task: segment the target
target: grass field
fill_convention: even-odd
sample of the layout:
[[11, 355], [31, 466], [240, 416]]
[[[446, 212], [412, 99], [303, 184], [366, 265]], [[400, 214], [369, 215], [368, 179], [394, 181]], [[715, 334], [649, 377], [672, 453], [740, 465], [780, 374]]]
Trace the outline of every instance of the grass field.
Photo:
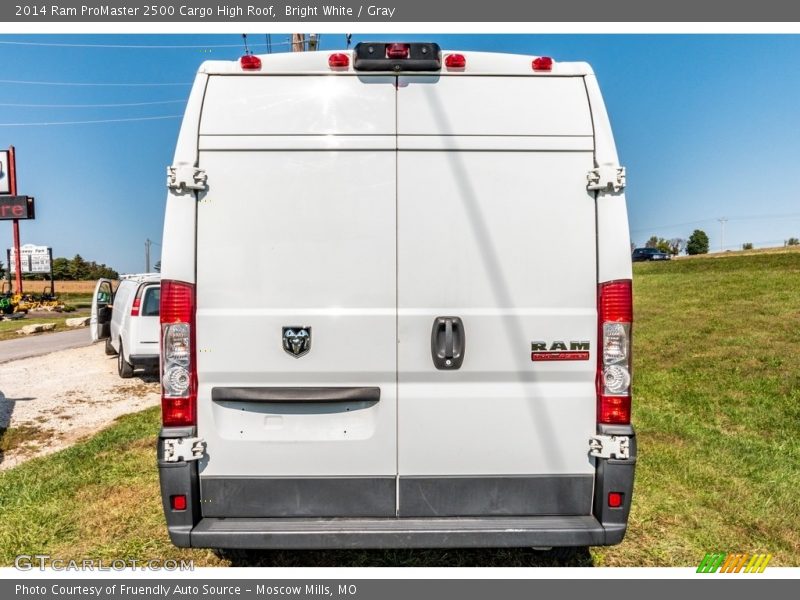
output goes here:
[[[66, 318], [72, 318], [89, 316], [89, 309], [83, 308], [69, 312], [58, 312], [30, 313], [23, 318], [14, 320], [4, 320], [0, 321], [0, 340], [12, 339], [16, 339], [20, 337], [16, 332], [23, 327], [27, 325], [37, 324], [56, 323], [56, 328], [50, 333], [68, 330], [65, 323]], [[47, 335], [47, 332], [35, 335]]]
[[800, 253], [779, 253], [635, 265], [635, 423], [639, 438], [639, 461], [629, 532], [622, 545], [578, 552], [566, 558], [530, 550], [330, 552], [270, 552], [218, 555], [208, 551], [177, 550], [167, 540], [162, 518], [153, 450], [158, 426], [157, 409], [128, 416], [95, 437], [51, 457], [36, 459], [0, 475], [0, 564], [9, 565], [17, 553], [45, 553], [62, 557], [192, 558], [196, 565], [330, 566], [334, 565], [495, 566], [552, 565], [696, 566], [707, 551], [773, 553], [772, 565], [800, 566], [800, 502], [796, 499], [800, 478]]

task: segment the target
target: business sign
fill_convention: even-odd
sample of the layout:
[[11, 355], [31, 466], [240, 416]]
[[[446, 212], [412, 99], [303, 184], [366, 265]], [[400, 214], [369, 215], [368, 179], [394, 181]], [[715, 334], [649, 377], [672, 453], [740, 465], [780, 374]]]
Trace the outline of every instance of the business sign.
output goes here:
[[34, 198], [27, 196], [4, 196], [0, 195], [0, 220], [16, 220], [35, 219], [34, 204]]
[[10, 194], [10, 183], [9, 158], [9, 150], [0, 150], [0, 195], [6, 194]]
[[[31, 244], [27, 244], [20, 247], [21, 269], [22, 273], [51, 273], [51, 249], [46, 246], [38, 246]], [[15, 272], [15, 260], [16, 254], [13, 248], [9, 252], [9, 263], [11, 272]]]

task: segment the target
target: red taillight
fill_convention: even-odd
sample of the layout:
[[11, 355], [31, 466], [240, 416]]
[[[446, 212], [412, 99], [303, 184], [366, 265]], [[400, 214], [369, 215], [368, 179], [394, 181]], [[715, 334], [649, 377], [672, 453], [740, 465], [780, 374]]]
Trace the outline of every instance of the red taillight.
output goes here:
[[445, 66], [450, 69], [454, 69], [465, 68], [466, 64], [466, 59], [464, 55], [460, 54], [448, 54], [445, 59]]
[[618, 508], [622, 506], [624, 497], [624, 494], [620, 492], [609, 492], [608, 497], [608, 506], [612, 508]]
[[194, 315], [194, 284], [171, 280], [164, 280], [161, 284], [160, 307], [160, 320], [162, 325], [165, 324], [181, 322], [186, 323], [193, 321]]
[[551, 57], [544, 56], [535, 58], [532, 62], [532, 67], [534, 71], [551, 71], [553, 66], [553, 60]]
[[257, 56], [250, 54], [244, 54], [240, 59], [240, 65], [243, 70], [257, 70], [261, 69], [262, 64], [261, 59]]
[[173, 495], [169, 497], [172, 510], [181, 511], [186, 510], [187, 506], [187, 499], [186, 495]]
[[197, 387], [195, 329], [195, 288], [192, 284], [171, 280], [162, 280], [161, 285], [160, 310], [161, 335], [162, 425], [167, 426], [192, 426], [196, 424], [196, 393]]
[[601, 393], [600, 398], [598, 412], [598, 422], [605, 424], [630, 424], [631, 400], [630, 396], [609, 396]]
[[597, 421], [603, 424], [629, 424], [631, 415], [631, 381], [632, 363], [631, 358], [632, 306], [632, 287], [630, 279], [603, 283], [598, 286], [598, 357], [596, 382], [597, 392]]
[[349, 67], [350, 60], [348, 55], [344, 53], [334, 53], [329, 56], [328, 61], [329, 67], [334, 69], [345, 68]]
[[409, 57], [410, 51], [410, 44], [393, 43], [386, 46], [386, 58], [395, 59], [405, 59]]
[[630, 280], [623, 280], [606, 283], [599, 286], [599, 300], [598, 307], [600, 320], [604, 322], [626, 322], [630, 323], [632, 320], [632, 288]]
[[140, 311], [141, 299], [140, 297], [136, 297], [133, 301], [130, 315], [133, 316], [138, 316]]

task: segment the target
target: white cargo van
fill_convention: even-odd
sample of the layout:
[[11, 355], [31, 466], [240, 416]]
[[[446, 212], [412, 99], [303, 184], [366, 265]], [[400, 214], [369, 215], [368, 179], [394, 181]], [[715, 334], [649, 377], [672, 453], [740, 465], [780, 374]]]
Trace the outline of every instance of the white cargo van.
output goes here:
[[151, 369], [159, 366], [160, 315], [160, 274], [155, 273], [123, 275], [112, 297], [111, 291], [113, 282], [108, 279], [100, 279], [97, 283], [93, 300], [91, 326], [92, 341], [105, 340], [105, 350], [107, 355], [117, 355], [118, 375], [123, 378], [131, 378], [137, 368]]
[[630, 416], [631, 262], [622, 170], [597, 82], [587, 63], [556, 63], [546, 57], [443, 51], [435, 44], [360, 44], [351, 51], [282, 54], [203, 63], [196, 77], [168, 176], [161, 295], [163, 422], [158, 448], [162, 498], [170, 537], [177, 546], [255, 548], [576, 546], [614, 544], [622, 540], [631, 503], [636, 447]]

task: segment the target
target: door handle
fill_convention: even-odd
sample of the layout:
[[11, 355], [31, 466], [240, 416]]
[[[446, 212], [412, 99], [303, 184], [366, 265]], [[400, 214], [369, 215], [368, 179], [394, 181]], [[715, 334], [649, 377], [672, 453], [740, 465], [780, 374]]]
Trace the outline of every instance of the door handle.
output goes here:
[[435, 367], [440, 370], [450, 370], [459, 369], [463, 362], [465, 350], [465, 334], [463, 322], [459, 317], [437, 317], [433, 324], [431, 338], [431, 352]]

